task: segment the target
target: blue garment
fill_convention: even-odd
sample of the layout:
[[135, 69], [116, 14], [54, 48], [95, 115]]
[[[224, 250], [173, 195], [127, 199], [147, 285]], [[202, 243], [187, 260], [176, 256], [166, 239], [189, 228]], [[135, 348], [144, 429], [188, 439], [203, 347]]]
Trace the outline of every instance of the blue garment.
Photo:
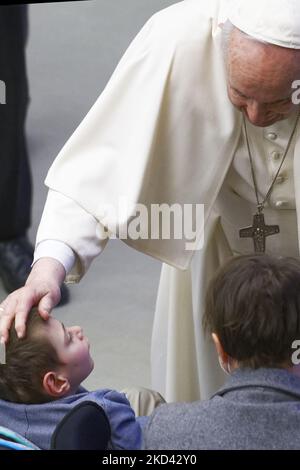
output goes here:
[[22, 436], [15, 432], [4, 427], [0, 426], [0, 450], [4, 449], [5, 450], [9, 449], [14, 450], [40, 450], [39, 448], [32, 443], [27, 440]]
[[275, 449], [300, 449], [300, 378], [286, 370], [261, 368], [256, 370], [246, 369], [237, 369], [228, 379], [225, 385], [209, 400], [190, 403], [181, 403], [163, 404], [154, 411], [144, 431], [144, 448], [149, 449], [162, 450], [171, 449], [198, 450]]
[[57, 400], [42, 404], [34, 404], [30, 405], [18, 404], [0, 400], [0, 425], [8, 428], [20, 434], [40, 448], [43, 449], [50, 449], [51, 437], [57, 425], [68, 412], [82, 401], [94, 401], [102, 407], [106, 414], [110, 424], [111, 430], [111, 439], [109, 445], [109, 449], [140, 449], [142, 442], [142, 432], [139, 420], [135, 418], [135, 414], [124, 394], [113, 390], [105, 389], [88, 392], [81, 386], [76, 394]]

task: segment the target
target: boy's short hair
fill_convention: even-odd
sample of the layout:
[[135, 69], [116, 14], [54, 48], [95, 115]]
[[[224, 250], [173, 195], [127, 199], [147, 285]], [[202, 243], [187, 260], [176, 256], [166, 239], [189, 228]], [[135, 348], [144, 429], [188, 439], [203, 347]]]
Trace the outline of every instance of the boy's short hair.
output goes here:
[[254, 368], [292, 366], [292, 344], [296, 339], [300, 339], [300, 261], [293, 258], [278, 258], [266, 255], [247, 255], [232, 259], [218, 271], [209, 286], [206, 298], [206, 305], [203, 320], [204, 329], [217, 334], [224, 350], [232, 358], [239, 362], [239, 366]]
[[47, 337], [45, 329], [45, 322], [40, 316], [36, 310], [32, 310], [29, 315], [26, 330], [26, 337], [21, 339], [18, 338], [13, 324], [10, 330], [9, 340], [6, 346], [6, 364], [0, 364], [0, 398], [7, 401], [26, 404], [36, 404], [51, 401], [53, 398], [47, 395], [43, 390], [42, 384], [45, 373], [51, 370], [55, 370], [61, 363], [58, 357], [55, 349]]

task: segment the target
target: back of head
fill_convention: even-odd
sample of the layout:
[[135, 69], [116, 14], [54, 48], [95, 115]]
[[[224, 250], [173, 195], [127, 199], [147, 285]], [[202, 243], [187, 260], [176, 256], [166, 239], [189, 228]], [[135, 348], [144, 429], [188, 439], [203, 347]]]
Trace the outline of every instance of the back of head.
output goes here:
[[300, 339], [300, 261], [292, 258], [277, 258], [266, 255], [248, 255], [231, 259], [226, 265], [219, 270], [210, 284], [206, 298], [206, 306], [203, 324], [205, 329], [217, 334], [224, 350], [229, 356], [237, 361], [241, 367], [291, 367], [292, 345], [295, 340]]
[[47, 338], [46, 332], [44, 330], [44, 321], [34, 309], [30, 314], [27, 323], [26, 338], [18, 339], [14, 326], [11, 327], [9, 339], [6, 349], [6, 364], [0, 364], [0, 399], [12, 402], [28, 404], [48, 402], [54, 399], [45, 394], [42, 384], [45, 373], [50, 370], [55, 368], [60, 364], [55, 350]]

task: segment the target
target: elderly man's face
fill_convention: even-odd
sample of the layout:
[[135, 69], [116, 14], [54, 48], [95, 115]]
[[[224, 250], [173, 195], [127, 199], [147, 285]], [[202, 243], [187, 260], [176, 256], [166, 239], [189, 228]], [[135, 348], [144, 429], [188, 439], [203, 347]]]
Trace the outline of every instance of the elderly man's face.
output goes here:
[[293, 82], [300, 79], [300, 51], [284, 48], [277, 46], [260, 43], [248, 37], [235, 28], [229, 38], [227, 59], [228, 91], [229, 99], [247, 118], [253, 125], [264, 127], [271, 125], [278, 121], [288, 118], [290, 114], [297, 110], [299, 106], [294, 105], [292, 101], [292, 95], [295, 90], [291, 88]]

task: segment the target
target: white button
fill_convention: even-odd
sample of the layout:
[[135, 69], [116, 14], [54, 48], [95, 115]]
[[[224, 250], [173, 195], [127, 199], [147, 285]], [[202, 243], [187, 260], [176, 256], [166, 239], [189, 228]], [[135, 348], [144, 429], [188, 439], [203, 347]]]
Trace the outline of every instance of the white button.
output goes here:
[[271, 132], [267, 134], [267, 138], [273, 141], [277, 139], [277, 134]]
[[283, 155], [279, 152], [276, 151], [272, 152], [271, 156], [274, 161], [278, 161], [282, 156]]
[[286, 201], [278, 200], [280, 201], [276, 201], [275, 206], [277, 208], [283, 208], [288, 206], [288, 202]]

